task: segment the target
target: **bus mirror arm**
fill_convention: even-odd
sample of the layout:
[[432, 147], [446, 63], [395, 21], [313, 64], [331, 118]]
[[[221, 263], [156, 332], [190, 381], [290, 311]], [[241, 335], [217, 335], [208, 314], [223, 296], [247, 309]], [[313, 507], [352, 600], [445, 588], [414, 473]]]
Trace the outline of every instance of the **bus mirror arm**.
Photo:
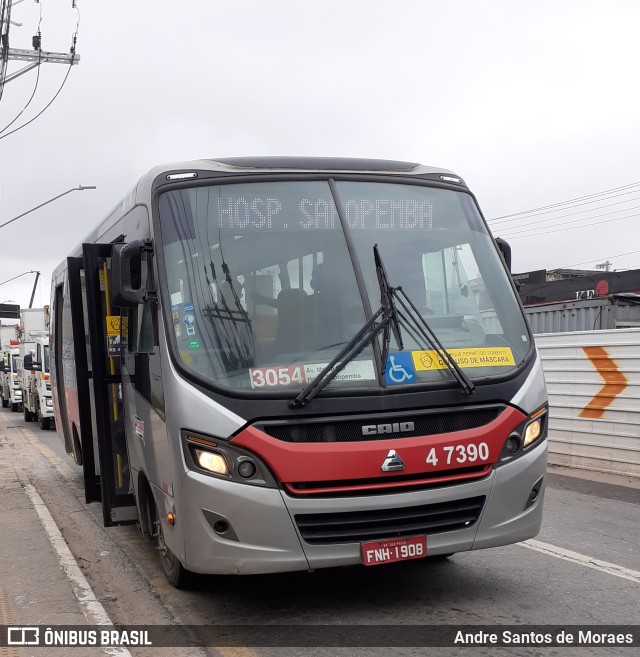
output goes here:
[[111, 302], [115, 307], [122, 308], [134, 307], [146, 300], [146, 291], [142, 286], [136, 289], [132, 285], [134, 273], [141, 271], [142, 255], [145, 251], [151, 250], [151, 243], [136, 240], [126, 244], [114, 244], [112, 249], [111, 286]]

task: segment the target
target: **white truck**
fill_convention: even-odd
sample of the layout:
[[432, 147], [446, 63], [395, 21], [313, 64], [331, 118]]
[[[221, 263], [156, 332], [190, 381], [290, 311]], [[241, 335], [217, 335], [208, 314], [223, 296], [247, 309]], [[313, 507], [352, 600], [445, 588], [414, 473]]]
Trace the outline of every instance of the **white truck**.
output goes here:
[[41, 429], [51, 429], [54, 425], [54, 415], [49, 366], [50, 362], [49, 351], [49, 337], [38, 337], [35, 341], [35, 348], [33, 352], [17, 358], [18, 378], [22, 392], [22, 402], [25, 422], [38, 421]]
[[19, 354], [15, 361], [15, 365], [18, 383], [21, 390], [22, 407], [25, 421], [38, 421], [42, 429], [52, 428], [54, 415], [49, 368], [49, 347], [48, 336], [49, 318], [48, 307], [36, 309], [20, 309], [19, 344]]
[[16, 366], [16, 362], [19, 357], [19, 350], [17, 346], [13, 347], [4, 347], [0, 355], [0, 399], [3, 408], [10, 407], [12, 412], [16, 412], [20, 410], [22, 402], [22, 391], [19, 384]]
[[18, 345], [18, 334], [19, 324], [4, 324], [0, 326], [0, 351], [3, 351], [8, 348], [13, 344]]

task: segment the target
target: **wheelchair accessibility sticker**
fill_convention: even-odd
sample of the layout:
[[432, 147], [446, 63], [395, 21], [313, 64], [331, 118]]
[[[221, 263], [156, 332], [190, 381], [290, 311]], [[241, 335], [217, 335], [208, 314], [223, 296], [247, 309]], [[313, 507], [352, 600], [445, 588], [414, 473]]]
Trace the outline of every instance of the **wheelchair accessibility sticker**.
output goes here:
[[385, 380], [388, 385], [416, 383], [416, 374], [413, 360], [411, 352], [398, 352], [389, 355], [387, 360], [385, 372]]

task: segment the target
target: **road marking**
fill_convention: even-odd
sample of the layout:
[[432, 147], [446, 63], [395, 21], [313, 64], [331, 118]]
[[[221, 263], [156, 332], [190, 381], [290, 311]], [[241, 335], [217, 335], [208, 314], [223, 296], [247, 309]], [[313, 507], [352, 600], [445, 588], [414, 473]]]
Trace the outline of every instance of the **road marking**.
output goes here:
[[565, 560], [609, 574], [629, 580], [640, 584], [640, 571], [625, 568], [612, 563], [600, 560], [572, 551], [568, 550], [546, 543], [531, 539], [517, 544], [544, 554]]
[[605, 384], [600, 390], [580, 413], [578, 417], [590, 418], [594, 419], [601, 418], [604, 414], [606, 409], [614, 400], [627, 386], [628, 382], [626, 377], [618, 368], [617, 364], [609, 356], [605, 348], [601, 347], [582, 347], [583, 350], [596, 370], [604, 380]]
[[[57, 555], [64, 572], [70, 582], [75, 596], [86, 618], [94, 625], [105, 625], [114, 626], [103, 606], [98, 600], [68, 547], [51, 514], [33, 485], [25, 482], [24, 489], [32, 504], [44, 528], [50, 543]], [[119, 647], [103, 648], [105, 654], [111, 657], [132, 657], [128, 649]]]

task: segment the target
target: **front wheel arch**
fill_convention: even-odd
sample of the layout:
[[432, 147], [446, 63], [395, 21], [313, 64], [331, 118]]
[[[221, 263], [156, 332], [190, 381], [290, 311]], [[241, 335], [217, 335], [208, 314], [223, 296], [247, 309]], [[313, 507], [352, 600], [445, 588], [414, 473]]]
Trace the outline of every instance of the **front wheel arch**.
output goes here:
[[164, 533], [156, 502], [149, 483], [145, 475], [140, 472], [138, 480], [138, 509], [140, 521], [139, 526], [141, 533], [149, 539], [158, 551], [162, 568], [167, 581], [173, 586], [179, 589], [189, 589], [192, 583], [193, 573], [185, 568], [175, 554], [169, 549], [164, 540]]

